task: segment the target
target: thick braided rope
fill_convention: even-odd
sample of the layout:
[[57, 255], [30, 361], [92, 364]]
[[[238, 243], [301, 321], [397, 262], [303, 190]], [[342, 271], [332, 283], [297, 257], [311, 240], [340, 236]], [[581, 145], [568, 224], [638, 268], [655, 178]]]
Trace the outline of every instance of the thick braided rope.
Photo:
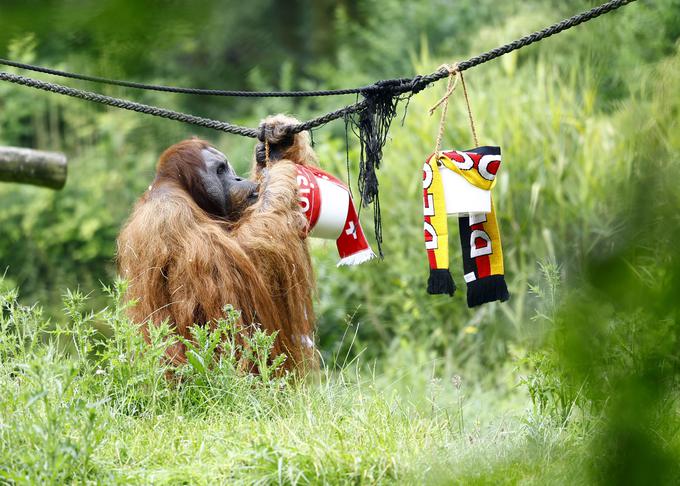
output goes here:
[[311, 97], [356, 94], [360, 92], [362, 88], [341, 89], [333, 90], [298, 91], [260, 91], [228, 90], [188, 88], [149, 84], [107, 78], [63, 71], [5, 59], [0, 59], [0, 65], [8, 66], [61, 77], [130, 88], [173, 93], [197, 95], [233, 97]]
[[293, 125], [288, 129], [290, 133], [298, 133], [322, 126], [332, 121], [361, 111], [366, 105], [366, 101], [360, 101], [360, 102], [353, 104], [310, 120], [301, 124]]
[[[588, 21], [610, 12], [638, 0], [612, 0], [599, 6], [566, 19], [545, 28], [522, 37], [514, 41], [458, 63], [457, 68], [461, 72], [476, 66], [490, 61], [515, 50], [522, 48]], [[449, 74], [449, 69], [445, 66], [443, 66], [436, 71], [430, 74], [414, 78], [410, 81], [419, 83], [423, 87], [447, 77]], [[402, 93], [409, 92], [406, 88]]]
[[497, 58], [508, 53], [526, 46], [566, 30], [610, 12], [638, 0], [612, 0], [599, 6], [571, 17], [562, 21], [523, 37], [505, 45], [496, 48], [462, 62], [458, 66], [460, 71], [462, 71]]
[[[294, 91], [257, 91], [187, 88], [147, 84], [68, 72], [4, 59], [0, 59], [0, 64], [17, 68], [74, 79], [138, 89], [187, 94], [217, 96], [242, 97], [312, 97], [357, 94], [381, 90], [391, 87], [395, 95], [403, 94], [420, 90], [432, 83], [448, 76], [448, 70], [444, 68], [439, 69], [433, 73], [412, 78], [403, 78], [380, 81], [371, 85], [355, 88], [328, 90]], [[459, 71], [463, 71], [563, 31], [621, 7], [637, 0], [612, 0], [597, 7], [569, 18], [516, 40], [508, 44], [501, 46], [462, 62], [458, 64]]]
[[[0, 71], [0, 80], [41, 90], [94, 102], [123, 109], [186, 123], [251, 138], [258, 138], [261, 130], [251, 128], [171, 110], [143, 104], [59, 85]], [[288, 128], [290, 133], [297, 133], [324, 125], [331, 121], [360, 111], [366, 104], [362, 101], [300, 124], [292, 125]]]
[[[610, 12], [638, 0], [612, 0], [599, 6], [561, 21], [543, 29], [527, 35], [510, 43], [498, 47], [457, 64], [457, 71], [461, 72], [499, 57], [515, 50], [519, 49]], [[380, 81], [370, 86], [360, 88], [360, 92], [364, 93], [379, 89], [389, 90], [396, 96], [408, 93], [416, 93], [433, 83], [448, 76], [451, 68], [447, 66], [442, 66], [436, 71], [428, 75], [397, 79]], [[348, 106], [342, 109], [319, 118], [312, 119], [302, 124], [291, 127], [291, 132], [296, 133], [300, 131], [318, 127], [352, 112], [360, 111], [363, 107], [364, 101]]]
[[87, 91], [79, 90], [52, 83], [45, 82], [8, 73], [0, 72], [0, 80], [8, 81], [17, 84], [85, 100], [119, 108], [196, 125], [250, 138], [257, 138], [258, 130], [211, 119], [165, 109], [111, 97]]
[[[260, 131], [255, 129], [156, 107], [54, 84], [0, 71], [0, 80], [120, 108], [183, 122], [251, 138], [257, 138]], [[612, 0], [604, 4], [511, 42], [459, 63], [456, 69], [460, 72], [484, 63], [558, 33], [638, 0]], [[354, 93], [367, 94], [376, 91], [388, 92], [394, 97], [409, 93], [415, 94], [431, 84], [449, 75], [449, 68], [443, 67], [433, 73], [412, 78], [404, 78], [379, 81], [372, 85], [361, 88], [320, 92], [316, 91], [278, 92], [280, 96], [318, 96], [334, 94], [350, 94]], [[339, 118], [361, 111], [367, 105], [364, 100], [300, 124], [289, 126], [290, 133], [297, 133], [319, 127]], [[83, 75], [72, 75], [78, 79], [97, 80], [101, 82], [112, 81]], [[250, 94], [244, 96], [268, 95], [273, 97], [275, 92], [242, 92]], [[54, 70], [39, 68], [40, 72], [55, 74]], [[135, 85], [139, 83], [119, 82], [122, 86]], [[13, 63], [14, 67], [32, 66]], [[195, 93], [213, 90], [191, 90]], [[186, 90], [183, 88], [169, 88], [173, 90]]]

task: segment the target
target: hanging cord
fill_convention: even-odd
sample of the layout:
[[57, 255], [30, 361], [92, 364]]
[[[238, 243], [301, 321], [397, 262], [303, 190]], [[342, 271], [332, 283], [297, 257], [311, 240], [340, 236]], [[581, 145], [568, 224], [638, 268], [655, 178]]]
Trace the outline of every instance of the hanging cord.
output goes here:
[[445, 123], [448, 106], [449, 98], [456, 88], [459, 77], [459, 75], [457, 64], [454, 66], [445, 65], [445, 68], [449, 71], [449, 76], [447, 84], [447, 90], [443, 97], [428, 110], [431, 117], [436, 109], [441, 106], [442, 108], [434, 153], [436, 157], [441, 149], [441, 143], [445, 128]]
[[455, 89], [457, 82], [457, 78], [452, 82], [453, 78], [455, 78], [457, 73], [458, 73], [457, 64], [453, 66], [447, 65], [442, 65], [447, 69], [449, 73], [449, 77], [447, 85], [447, 90], [443, 97], [441, 98], [428, 110], [430, 115], [431, 116], [438, 107], [444, 103], [449, 101], [447, 100], [451, 95]]
[[460, 76], [461, 82], [465, 99], [467, 112], [469, 119], [470, 126], [473, 138], [475, 145], [475, 147], [479, 147], [479, 143], [478, 141], [477, 134], [470, 104], [468, 94], [465, 83], [463, 74], [461, 71]]
[[464, 94], [464, 97], [472, 135], [474, 141], [475, 147], [479, 147], [478, 139], [473, 116], [465, 83], [463, 73], [458, 71], [458, 63], [453, 66], [447, 65], [442, 66], [449, 71], [449, 76], [447, 86], [447, 90], [443, 97], [438, 100], [429, 110], [430, 117], [441, 106], [441, 113], [438, 132], [436, 140], [434, 153], [437, 157], [441, 149], [441, 144], [444, 133], [449, 100], [457, 85], [458, 79], [460, 79]]

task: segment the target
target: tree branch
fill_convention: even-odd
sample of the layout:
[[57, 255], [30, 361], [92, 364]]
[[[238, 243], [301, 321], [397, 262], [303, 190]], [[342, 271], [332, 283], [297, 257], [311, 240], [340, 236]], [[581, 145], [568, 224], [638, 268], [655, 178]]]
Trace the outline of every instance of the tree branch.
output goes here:
[[61, 189], [65, 185], [67, 174], [67, 160], [65, 155], [61, 153], [40, 151], [22, 148], [8, 147], [0, 147], [0, 182], [12, 182], [35, 185], [55, 189]]

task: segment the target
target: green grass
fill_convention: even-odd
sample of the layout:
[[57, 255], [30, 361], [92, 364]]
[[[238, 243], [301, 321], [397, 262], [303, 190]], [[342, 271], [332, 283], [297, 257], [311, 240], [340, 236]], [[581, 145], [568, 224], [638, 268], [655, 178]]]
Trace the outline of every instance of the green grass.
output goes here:
[[[510, 367], [482, 382], [469, 382], [439, 360], [427, 358], [406, 346], [381, 370], [360, 365], [359, 360], [336, 367], [325, 366], [319, 375], [302, 381], [286, 377], [257, 377], [239, 371], [238, 363], [225, 352], [221, 360], [187, 365], [174, 372], [182, 378], [167, 379], [168, 368], [160, 360], [169, 330], [159, 330], [148, 346], [125, 316], [118, 298], [124, 285], [113, 288], [111, 306], [95, 314], [79, 312], [86, 299], [77, 292], [64, 296], [68, 322], [54, 326], [36, 307], [28, 308], [16, 302], [16, 292], [6, 290], [0, 297], [3, 311], [0, 325], [0, 478], [16, 483], [61, 484], [70, 482], [179, 484], [250, 483], [300, 484], [413, 483], [460, 480], [493, 483], [544, 478], [546, 472], [536, 464], [552, 464], [551, 455], [573, 439], [568, 433], [552, 429], [528, 411], [531, 407], [525, 388], [518, 388], [521, 371]], [[197, 339], [196, 349], [204, 348], [212, 336], [208, 333]], [[266, 340], [254, 344], [255, 353], [266, 353]], [[97, 329], [108, 329], [112, 334], [104, 340]]]
[[[598, 425], [606, 417], [559, 381], [559, 369], [547, 353], [511, 360], [484, 377], [435, 356], [423, 347], [405, 343], [378, 364], [337, 356], [318, 373], [303, 380], [277, 374], [275, 368], [265, 369], [271, 338], [262, 334], [250, 338], [251, 360], [259, 360], [266, 373], [256, 376], [243, 372], [238, 352], [231, 353], [234, 311], [211, 332], [197, 332], [191, 350], [195, 356], [187, 365], [171, 371], [161, 358], [170, 336], [168, 327], [159, 328], [146, 344], [134, 324], [127, 320], [120, 297], [126, 285], [120, 281], [109, 290], [111, 305], [96, 313], [82, 313], [87, 299], [78, 292], [67, 292], [63, 299], [67, 320], [57, 324], [44, 317], [39, 308], [19, 305], [16, 290], [1, 291], [0, 295], [0, 480], [18, 484], [96, 483], [101, 484], [493, 484], [587, 484], [599, 476], [595, 465], [606, 456], [598, 445]], [[678, 446], [678, 429], [662, 432]], [[223, 354], [215, 355], [213, 343], [223, 341]]]

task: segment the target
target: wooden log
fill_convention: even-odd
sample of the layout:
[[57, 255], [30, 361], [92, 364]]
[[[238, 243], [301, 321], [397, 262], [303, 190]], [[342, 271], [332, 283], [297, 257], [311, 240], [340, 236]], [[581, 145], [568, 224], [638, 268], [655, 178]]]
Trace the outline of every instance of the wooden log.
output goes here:
[[35, 185], [55, 189], [61, 189], [65, 184], [67, 176], [67, 158], [63, 153], [40, 151], [30, 149], [11, 147], [0, 147], [0, 182], [12, 182]]

